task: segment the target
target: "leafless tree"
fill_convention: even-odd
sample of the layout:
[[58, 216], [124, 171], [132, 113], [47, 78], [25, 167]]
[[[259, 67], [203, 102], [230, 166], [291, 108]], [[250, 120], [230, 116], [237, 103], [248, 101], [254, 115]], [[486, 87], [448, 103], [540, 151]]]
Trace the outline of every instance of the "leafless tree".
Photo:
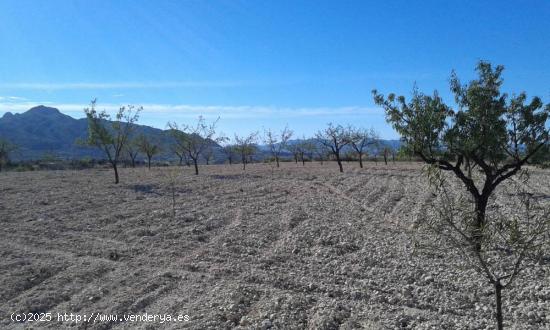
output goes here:
[[172, 143], [171, 145], [170, 143], [170, 149], [178, 158], [178, 163], [181, 167], [184, 163], [184, 160], [187, 164], [187, 155], [185, 151], [179, 148], [181, 147], [176, 143]]
[[382, 153], [384, 160], [386, 166], [388, 163], [388, 158], [391, 153], [391, 151], [390, 147], [386, 146], [383, 149]]
[[152, 139], [142, 134], [137, 139], [137, 144], [140, 152], [141, 152], [146, 155], [148, 162], [148, 167], [150, 170], [151, 166], [151, 163], [152, 157], [158, 154], [161, 150], [159, 146], [152, 141]]
[[236, 152], [241, 156], [241, 160], [243, 165], [243, 170], [246, 170], [246, 165], [250, 158], [256, 151], [256, 144], [258, 132], [253, 132], [248, 135], [241, 137], [235, 134], [235, 145], [234, 147]]
[[325, 159], [327, 159], [330, 153], [330, 151], [324, 144], [316, 143], [315, 146], [315, 153], [322, 166], [323, 164]]
[[234, 159], [235, 153], [235, 146], [230, 144], [229, 144], [222, 146], [222, 151], [225, 155], [227, 159], [230, 166], [232, 165]]
[[215, 127], [218, 120], [215, 120], [212, 124], [207, 124], [204, 118], [200, 116], [195, 126], [185, 125], [180, 127], [175, 123], [168, 123], [168, 126], [177, 146], [176, 149], [183, 152], [193, 161], [196, 175], [199, 174], [198, 164], [199, 158], [213, 143], [217, 143], [219, 139], [215, 137]]
[[277, 167], [279, 167], [280, 160], [280, 156], [283, 150], [285, 150], [288, 142], [294, 133], [288, 129], [288, 126], [284, 126], [286, 127], [281, 131], [279, 135], [276, 134], [270, 130], [266, 130], [264, 141], [269, 147], [271, 155], [275, 159]]
[[291, 153], [296, 164], [298, 164], [299, 159], [300, 155], [300, 151], [298, 146], [298, 142], [294, 142], [296, 143], [289, 144], [286, 149]]
[[135, 140], [129, 140], [127, 144], [124, 146], [124, 150], [129, 159], [131, 163], [132, 168], [135, 168], [135, 162], [137, 157], [139, 153], [139, 148]]
[[326, 146], [336, 158], [339, 168], [340, 172], [343, 172], [343, 167], [341, 161], [341, 156], [342, 148], [350, 143], [349, 134], [347, 130], [343, 126], [339, 125], [335, 126], [331, 123], [329, 123], [327, 128], [323, 130], [316, 133], [316, 137], [318, 142]]
[[353, 149], [356, 153], [359, 161], [360, 168], [363, 168], [363, 156], [369, 146], [374, 146], [379, 143], [379, 139], [377, 133], [373, 129], [369, 130], [354, 127], [350, 126], [348, 129], [349, 144]]
[[208, 147], [204, 152], [203, 155], [206, 165], [209, 165], [210, 163], [210, 161], [212, 161], [214, 157], [214, 151], [212, 147]]
[[311, 160], [313, 160], [313, 156], [316, 147], [314, 142], [310, 139], [306, 139], [304, 136], [301, 141], [296, 144], [296, 150], [302, 162], [302, 165], [305, 166], [305, 163], [306, 157]]

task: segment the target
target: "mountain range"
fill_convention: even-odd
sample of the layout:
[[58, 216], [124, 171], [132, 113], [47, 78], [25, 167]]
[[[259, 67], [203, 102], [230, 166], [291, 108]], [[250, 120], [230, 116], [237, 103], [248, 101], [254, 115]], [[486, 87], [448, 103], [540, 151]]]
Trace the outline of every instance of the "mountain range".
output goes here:
[[[103, 158], [102, 152], [96, 148], [80, 146], [77, 141], [86, 139], [88, 132], [88, 124], [86, 118], [79, 119], [63, 114], [57, 109], [40, 105], [20, 114], [5, 113], [0, 119], [0, 137], [9, 141], [17, 146], [17, 151], [12, 158], [18, 160], [40, 159], [49, 156], [65, 159], [76, 159], [84, 157]], [[171, 138], [167, 131], [142, 125], [134, 125], [134, 135], [143, 134], [161, 143], [161, 145], [168, 145]]]
[[[56, 108], [41, 105], [32, 108], [23, 113], [14, 114], [7, 112], [0, 119], [0, 137], [9, 141], [17, 146], [17, 152], [12, 155], [12, 160], [31, 160], [42, 159], [46, 157], [52, 157], [64, 159], [79, 159], [85, 157], [101, 159], [105, 156], [96, 148], [79, 146], [76, 141], [86, 139], [88, 132], [87, 118], [77, 119], [62, 113]], [[159, 143], [164, 151], [159, 157], [166, 159], [175, 157], [171, 155], [169, 146], [172, 140], [168, 130], [163, 130], [143, 125], [136, 124], [134, 128], [134, 135], [142, 134]], [[215, 158], [215, 162], [223, 162], [219, 144], [213, 144]], [[399, 140], [381, 140], [382, 144], [395, 148], [399, 146]], [[259, 146], [260, 154], [256, 157], [261, 158], [268, 155], [268, 146]], [[292, 140], [290, 144], [299, 142], [301, 140]]]

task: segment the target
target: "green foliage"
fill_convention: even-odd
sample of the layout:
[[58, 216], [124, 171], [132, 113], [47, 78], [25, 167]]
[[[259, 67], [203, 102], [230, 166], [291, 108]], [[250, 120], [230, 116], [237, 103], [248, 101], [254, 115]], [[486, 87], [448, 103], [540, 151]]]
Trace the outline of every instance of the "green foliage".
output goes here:
[[[545, 245], [544, 238], [548, 230], [548, 212], [542, 212], [535, 217], [530, 199], [521, 201], [526, 211], [519, 217], [504, 215], [495, 217], [487, 212], [487, 206], [495, 188], [504, 181], [521, 172], [522, 166], [542, 155], [548, 145], [550, 133], [547, 124], [550, 114], [550, 105], [544, 106], [540, 98], [534, 97], [528, 102], [525, 92], [510, 97], [501, 91], [503, 66], [492, 67], [488, 62], [480, 61], [477, 66], [478, 78], [463, 86], [453, 71], [450, 83], [458, 108], [454, 110], [445, 104], [436, 91], [430, 96], [420, 93], [415, 86], [410, 102], [391, 93], [387, 98], [373, 90], [374, 101], [385, 109], [387, 121], [400, 133], [408, 148], [430, 165], [427, 172], [430, 182], [436, 189], [436, 197], [444, 198], [441, 207], [437, 208], [438, 217], [428, 225], [442, 241], [450, 242], [469, 260], [475, 260], [474, 267], [495, 287], [497, 325], [499, 329], [503, 328], [500, 290], [511, 284], [522, 268], [522, 263], [527, 255]], [[470, 194], [471, 199], [462, 199], [455, 204], [449, 192], [443, 171], [450, 171], [462, 182]], [[508, 271], [503, 272], [507, 265], [512, 265]], [[474, 165], [480, 171], [472, 172]], [[470, 206], [473, 201], [474, 207], [473, 213]]]
[[150, 165], [152, 157], [160, 153], [161, 149], [159, 145], [155, 143], [149, 138], [146, 136], [142, 134], [143, 135], [139, 135], [135, 142], [136, 146], [137, 146], [139, 151], [146, 155], [148, 159], [148, 165], [150, 169]]
[[115, 182], [119, 183], [117, 165], [123, 148], [127, 143], [134, 128], [133, 124], [137, 122], [140, 112], [144, 108], [140, 107], [136, 108], [132, 105], [120, 107], [115, 117], [115, 121], [111, 121], [111, 117], [105, 110], [101, 111], [96, 111], [96, 100], [94, 99], [91, 103], [89, 108], [84, 109], [88, 122], [88, 136], [85, 142], [87, 145], [94, 146], [103, 151], [111, 164], [115, 172]]
[[235, 152], [239, 154], [241, 158], [242, 166], [244, 171], [247, 163], [251, 160], [252, 155], [254, 155], [257, 151], [256, 141], [257, 141], [258, 132], [253, 132], [246, 136], [239, 136], [235, 133], [235, 143], [234, 148]]
[[430, 96], [423, 94], [415, 87], [411, 99], [408, 103], [404, 97], [391, 94], [386, 98], [375, 90], [373, 92], [375, 102], [385, 108], [387, 119], [403, 138], [407, 146], [426, 161], [432, 163], [437, 163], [448, 169], [452, 169], [439, 161], [454, 159], [461, 161], [466, 157], [477, 163], [489, 174], [505, 174], [506, 170], [502, 173], [498, 173], [498, 164], [505, 162], [513, 164], [523, 165], [540, 150], [549, 139], [549, 131], [546, 125], [550, 111], [550, 104], [543, 108], [543, 102], [537, 96], [526, 104], [527, 97], [525, 92], [509, 98], [507, 94], [500, 91], [502, 83], [501, 75], [503, 70], [502, 66], [492, 67], [489, 63], [481, 61], [477, 67], [479, 78], [463, 86], [453, 71], [451, 78], [451, 88], [459, 109], [455, 110], [445, 104], [436, 91]]
[[215, 137], [216, 132], [215, 129], [218, 119], [211, 124], [207, 124], [205, 120], [202, 116], [199, 116], [197, 123], [195, 126], [188, 125], [178, 126], [177, 123], [168, 123], [170, 133], [174, 139], [174, 144], [172, 148], [178, 155], [182, 159], [184, 154], [195, 163], [195, 174], [199, 175], [198, 168], [198, 164], [199, 158], [209, 147], [217, 142], [222, 142], [225, 137]]

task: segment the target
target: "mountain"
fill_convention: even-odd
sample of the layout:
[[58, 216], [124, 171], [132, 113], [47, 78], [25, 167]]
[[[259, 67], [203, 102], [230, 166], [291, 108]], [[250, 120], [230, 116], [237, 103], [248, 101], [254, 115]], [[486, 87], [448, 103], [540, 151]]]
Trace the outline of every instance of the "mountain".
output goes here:
[[[86, 157], [103, 158], [103, 153], [96, 148], [78, 146], [76, 141], [86, 139], [88, 126], [86, 118], [76, 119], [61, 113], [58, 109], [40, 105], [20, 114], [5, 113], [0, 120], [0, 138], [6, 139], [18, 147], [17, 152], [11, 157], [15, 160], [21, 160], [40, 159], [47, 155], [65, 159], [70, 159]], [[171, 139], [167, 131], [141, 125], [135, 125], [134, 130], [135, 135], [143, 134], [160, 143], [167, 152]]]
[[[79, 146], [76, 141], [86, 139], [88, 127], [87, 118], [77, 119], [61, 113], [58, 109], [41, 105], [20, 114], [5, 113], [0, 119], [0, 138], [6, 139], [18, 147], [17, 152], [12, 155], [12, 160], [32, 160], [41, 159], [46, 156], [67, 159], [76, 159], [87, 157], [102, 159], [106, 156], [97, 148]], [[167, 130], [163, 130], [147, 126], [135, 124], [133, 135], [143, 134], [160, 144], [163, 153], [156, 159], [176, 159], [170, 151], [170, 146], [172, 139]], [[219, 163], [225, 160], [220, 146], [212, 141], [212, 146], [214, 150], [214, 162]], [[259, 160], [270, 157], [268, 145], [258, 145], [259, 151], [255, 158]], [[397, 149], [400, 145], [400, 140], [381, 140], [381, 145]], [[289, 140], [289, 145], [300, 143], [304, 140]], [[291, 158], [290, 152], [283, 152], [283, 156]], [[375, 148], [369, 148], [369, 153], [376, 153]], [[343, 150], [344, 153], [352, 150], [348, 147]]]

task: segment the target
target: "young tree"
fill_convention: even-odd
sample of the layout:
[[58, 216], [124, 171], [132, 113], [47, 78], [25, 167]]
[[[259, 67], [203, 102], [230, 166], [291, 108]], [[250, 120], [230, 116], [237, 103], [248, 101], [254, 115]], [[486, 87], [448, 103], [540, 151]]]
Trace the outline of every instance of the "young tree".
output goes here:
[[214, 156], [214, 152], [212, 147], [208, 147], [203, 154], [203, 155], [206, 165], [209, 165], [211, 160], [213, 160]]
[[343, 147], [350, 143], [349, 135], [347, 130], [343, 126], [339, 125], [335, 126], [331, 123], [329, 123], [327, 128], [323, 130], [316, 133], [316, 137], [318, 142], [326, 146], [335, 157], [337, 161], [339, 168], [340, 172], [343, 172], [343, 167], [341, 161], [341, 152]]
[[264, 142], [269, 146], [270, 152], [276, 161], [277, 168], [279, 167], [280, 159], [280, 155], [282, 151], [286, 149], [288, 141], [292, 137], [293, 133], [292, 131], [288, 129], [288, 126], [284, 126], [286, 127], [280, 132], [280, 135], [277, 135], [270, 130], [265, 131], [265, 137]]
[[379, 141], [378, 137], [375, 131], [372, 129], [369, 131], [365, 129], [350, 127], [348, 128], [349, 140], [349, 144], [357, 154], [359, 162], [360, 168], [363, 168], [363, 164], [362, 159], [365, 153], [365, 149], [370, 146], [377, 145]]
[[135, 168], [135, 161], [139, 153], [139, 147], [136, 142], [138, 141], [134, 140], [129, 140], [123, 148], [127, 155], [130, 160], [132, 168]]
[[9, 164], [10, 160], [10, 154], [18, 148], [13, 144], [8, 141], [8, 140], [0, 138], [0, 173], [2, 170], [3, 166]]
[[235, 133], [235, 143], [234, 150], [241, 156], [241, 160], [243, 165], [243, 170], [246, 170], [246, 165], [251, 156], [256, 152], [256, 142], [258, 133], [254, 132], [246, 136], [240, 137]]
[[151, 163], [152, 157], [160, 153], [161, 149], [160, 149], [159, 145], [155, 144], [150, 138], [142, 134], [138, 137], [136, 142], [138, 146], [140, 152], [141, 152], [146, 155], [148, 162], [148, 167], [150, 170], [151, 166]]
[[[523, 93], [510, 98], [499, 90], [502, 84], [501, 74], [503, 70], [502, 66], [493, 67], [490, 63], [482, 61], [477, 64], [478, 78], [465, 85], [461, 84], [454, 72], [451, 77], [451, 88], [458, 106], [456, 111], [447, 106], [436, 91], [432, 96], [423, 94], [415, 88], [410, 102], [406, 102], [405, 97], [391, 94], [386, 97], [373, 90], [374, 101], [385, 109], [387, 119], [401, 135], [407, 146], [426, 163], [453, 174], [460, 180], [474, 202], [474, 215], [463, 234], [473, 258], [483, 265], [488, 266], [492, 243], [486, 229], [500, 225], [500, 219], [490, 219], [486, 217], [487, 204], [496, 187], [516, 174], [549, 140], [549, 130], [547, 124], [550, 112], [550, 105], [544, 107], [540, 98], [536, 97], [526, 104], [527, 95]], [[501, 293], [504, 277], [487, 271], [483, 272], [495, 289], [497, 310], [496, 315], [498, 328], [502, 329]], [[466, 161], [473, 163], [481, 173], [481, 178], [477, 179], [464, 172], [464, 165]]]
[[188, 164], [186, 151], [184, 149], [183, 151], [177, 143], [171, 143], [170, 145], [170, 149], [178, 158], [178, 165], [181, 166], [184, 164], [184, 161]]
[[111, 121], [111, 116], [104, 110], [99, 113], [96, 109], [96, 99], [92, 100], [89, 108], [85, 108], [84, 110], [88, 123], [88, 136], [85, 142], [88, 145], [97, 147], [104, 152], [109, 162], [112, 166], [115, 174], [115, 183], [119, 184], [118, 164], [123, 148], [127, 143], [130, 135], [134, 128], [134, 124], [138, 121], [139, 114], [144, 108], [131, 105], [120, 107], [115, 117], [115, 121]]
[[386, 146], [385, 146], [382, 151], [382, 154], [384, 159], [385, 165], [388, 165], [388, 158], [391, 153], [391, 151], [390, 147]]
[[215, 127], [219, 118], [211, 124], [209, 126], [201, 115], [197, 122], [196, 126], [183, 125], [181, 128], [175, 123], [168, 123], [171, 133], [177, 145], [176, 149], [182, 151], [193, 161], [196, 175], [199, 174], [198, 164], [200, 156], [214, 143], [218, 142], [220, 138], [215, 138]]
[[298, 146], [298, 141], [287, 146], [287, 150], [291, 153], [296, 164], [298, 164], [299, 159], [300, 155], [300, 150]]
[[323, 144], [319, 143], [314, 143], [315, 149], [315, 151], [314, 152], [321, 164], [322, 166], [324, 162], [324, 160], [328, 158], [330, 152], [328, 148]]
[[225, 155], [227, 159], [230, 166], [232, 165], [235, 153], [235, 146], [233, 145], [227, 144], [222, 147], [222, 151]]
[[303, 137], [301, 141], [296, 144], [296, 150], [302, 162], [303, 166], [305, 166], [305, 162], [306, 156], [311, 160], [313, 159], [313, 154], [315, 151], [315, 145], [313, 141], [304, 138]]

